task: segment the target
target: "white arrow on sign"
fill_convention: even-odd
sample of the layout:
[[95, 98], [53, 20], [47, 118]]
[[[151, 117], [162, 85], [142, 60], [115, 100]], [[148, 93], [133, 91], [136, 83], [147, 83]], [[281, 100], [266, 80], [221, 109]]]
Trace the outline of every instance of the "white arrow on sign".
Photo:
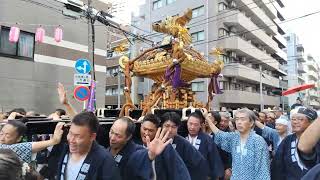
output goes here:
[[77, 68], [80, 72], [81, 70], [85, 73], [86, 73], [86, 69], [87, 65], [88, 65], [86, 61], [83, 62], [83, 68], [82, 66], [78, 66]]

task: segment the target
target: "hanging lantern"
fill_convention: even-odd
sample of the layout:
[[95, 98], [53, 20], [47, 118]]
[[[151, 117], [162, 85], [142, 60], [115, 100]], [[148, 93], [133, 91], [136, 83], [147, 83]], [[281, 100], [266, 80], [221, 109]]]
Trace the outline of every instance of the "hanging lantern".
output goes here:
[[45, 30], [40, 26], [41, 27], [38, 27], [36, 31], [35, 38], [36, 42], [42, 43], [44, 39], [45, 34]]
[[54, 38], [56, 42], [61, 42], [63, 36], [63, 32], [61, 28], [60, 27], [60, 26], [56, 28], [55, 31]]
[[14, 43], [18, 41], [20, 32], [20, 29], [17, 27], [14, 26], [10, 28], [9, 36], [9, 40], [10, 42], [14, 42]]

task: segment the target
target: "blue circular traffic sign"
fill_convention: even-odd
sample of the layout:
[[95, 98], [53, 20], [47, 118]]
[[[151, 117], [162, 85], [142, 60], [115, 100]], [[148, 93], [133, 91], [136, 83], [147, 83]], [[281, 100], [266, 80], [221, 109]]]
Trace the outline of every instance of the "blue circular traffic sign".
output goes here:
[[85, 59], [78, 59], [75, 64], [75, 69], [78, 73], [83, 74], [88, 74], [91, 70], [91, 66], [89, 60]]
[[75, 88], [74, 91], [74, 96], [77, 100], [82, 101], [88, 100], [90, 96], [90, 89], [88, 87], [84, 86], [79, 86]]

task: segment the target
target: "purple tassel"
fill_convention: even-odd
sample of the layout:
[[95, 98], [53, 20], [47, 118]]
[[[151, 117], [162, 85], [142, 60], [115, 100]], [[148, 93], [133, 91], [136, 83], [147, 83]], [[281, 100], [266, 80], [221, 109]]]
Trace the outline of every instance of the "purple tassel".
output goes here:
[[95, 100], [96, 102], [95, 95], [95, 90], [96, 84], [94, 80], [91, 81], [90, 97], [88, 101], [87, 107], [87, 111], [92, 112], [96, 111], [95, 110]]
[[171, 72], [170, 73], [170, 68], [167, 68], [165, 74], [165, 80], [168, 81], [170, 80]]
[[186, 87], [188, 85], [185, 81], [181, 80], [181, 68], [180, 64], [175, 64], [174, 67], [175, 68], [172, 76], [172, 73], [169, 68], [166, 69], [165, 76], [165, 80], [167, 81], [171, 81], [171, 83], [173, 87], [173, 89], [176, 89], [180, 87]]
[[211, 80], [213, 84], [213, 92], [216, 94], [222, 94], [223, 93], [220, 88], [219, 86], [218, 79], [218, 75], [220, 74], [214, 74], [211, 78]]

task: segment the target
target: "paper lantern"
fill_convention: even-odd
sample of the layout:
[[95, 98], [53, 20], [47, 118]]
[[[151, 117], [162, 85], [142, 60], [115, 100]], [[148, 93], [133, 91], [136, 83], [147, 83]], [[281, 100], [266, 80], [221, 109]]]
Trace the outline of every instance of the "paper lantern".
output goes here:
[[58, 27], [55, 29], [54, 38], [56, 42], [61, 42], [63, 36], [63, 32], [61, 28], [59, 27]]
[[14, 43], [18, 41], [20, 32], [20, 29], [18, 27], [14, 27], [14, 26], [10, 28], [9, 36], [9, 40], [10, 42], [14, 42]]
[[42, 43], [44, 39], [45, 34], [45, 30], [41, 27], [38, 27], [36, 31], [35, 38], [36, 42]]

